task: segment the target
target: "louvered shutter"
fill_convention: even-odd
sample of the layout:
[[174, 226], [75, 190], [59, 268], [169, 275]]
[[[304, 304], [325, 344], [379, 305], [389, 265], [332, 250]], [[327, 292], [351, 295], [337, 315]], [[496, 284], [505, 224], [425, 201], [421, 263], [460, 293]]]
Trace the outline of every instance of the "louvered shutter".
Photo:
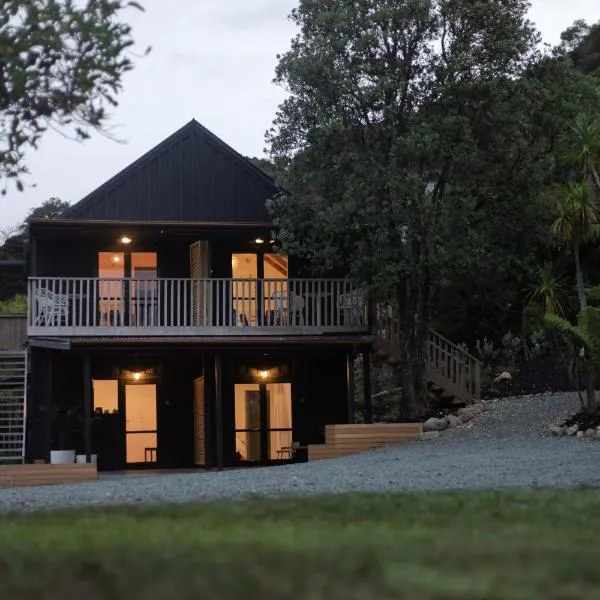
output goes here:
[[190, 246], [190, 271], [192, 280], [191, 285], [192, 299], [191, 297], [192, 316], [191, 320], [192, 326], [205, 326], [209, 325], [210, 293], [208, 278], [208, 241], [198, 241]]
[[199, 377], [194, 382], [194, 460], [196, 465], [201, 466], [205, 466], [205, 388], [204, 377]]

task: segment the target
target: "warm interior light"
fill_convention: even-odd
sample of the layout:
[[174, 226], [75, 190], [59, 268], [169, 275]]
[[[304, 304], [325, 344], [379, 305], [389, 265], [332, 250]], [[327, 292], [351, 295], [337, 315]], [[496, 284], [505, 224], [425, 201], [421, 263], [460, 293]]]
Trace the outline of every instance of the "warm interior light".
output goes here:
[[259, 376], [264, 379], [268, 378], [269, 376], [269, 371], [267, 370], [260, 370], [259, 372]]
[[125, 235], [124, 235], [120, 238], [120, 242], [123, 244], [130, 244], [132, 241], [133, 240], [129, 237]]
[[258, 244], [264, 244], [264, 241], [266, 241], [262, 238], [259, 237], [255, 239], [255, 243]]
[[118, 264], [120, 261], [121, 260], [119, 256], [116, 255], [111, 258], [111, 262], [114, 264]]
[[133, 375], [134, 380], [140, 380], [142, 376], [142, 373], [138, 372], [134, 372]]

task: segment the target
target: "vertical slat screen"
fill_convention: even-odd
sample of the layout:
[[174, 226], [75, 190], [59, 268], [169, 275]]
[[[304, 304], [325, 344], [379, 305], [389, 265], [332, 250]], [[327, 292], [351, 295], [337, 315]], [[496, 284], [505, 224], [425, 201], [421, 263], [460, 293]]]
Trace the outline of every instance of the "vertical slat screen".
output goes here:
[[205, 387], [204, 376], [197, 378], [194, 382], [194, 460], [196, 465], [205, 467]]

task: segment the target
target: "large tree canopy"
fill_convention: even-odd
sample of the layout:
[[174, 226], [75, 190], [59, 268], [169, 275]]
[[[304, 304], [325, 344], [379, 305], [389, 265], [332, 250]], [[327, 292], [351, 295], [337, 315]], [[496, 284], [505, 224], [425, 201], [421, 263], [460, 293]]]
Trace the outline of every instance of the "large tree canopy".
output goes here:
[[[573, 70], [559, 61], [543, 60], [536, 48], [540, 38], [526, 16], [530, 4], [525, 0], [320, 0], [302, 0], [291, 17], [301, 29], [288, 52], [280, 57], [275, 79], [291, 93], [279, 109], [269, 140], [273, 159], [287, 162], [284, 185], [291, 193], [270, 202], [282, 241], [290, 251], [304, 255], [320, 269], [339, 270], [368, 285], [378, 297], [396, 304], [403, 334], [403, 401], [408, 415], [415, 415], [424, 396], [424, 355], [426, 335], [436, 292], [458, 274], [495, 259], [488, 239], [490, 235], [504, 245], [527, 245], [522, 222], [533, 226], [529, 239], [546, 234], [536, 197], [553, 164], [549, 151], [560, 133], [560, 109], [585, 93], [571, 79]], [[550, 75], [564, 86], [558, 95], [543, 82]], [[513, 251], [513, 263], [523, 256]], [[509, 260], [501, 268], [510, 272]]]
[[133, 67], [132, 55], [129, 51], [133, 43], [130, 26], [121, 20], [123, 11], [127, 7], [142, 8], [138, 3], [125, 0], [86, 0], [78, 3], [71, 0], [3, 0], [0, 12], [0, 177], [15, 179], [18, 187], [22, 190], [21, 174], [26, 173], [25, 156], [27, 148], [36, 146], [44, 132], [52, 126], [79, 139], [87, 139], [92, 129], [103, 130], [107, 120], [107, 107], [117, 105], [116, 96], [121, 89], [123, 75]]

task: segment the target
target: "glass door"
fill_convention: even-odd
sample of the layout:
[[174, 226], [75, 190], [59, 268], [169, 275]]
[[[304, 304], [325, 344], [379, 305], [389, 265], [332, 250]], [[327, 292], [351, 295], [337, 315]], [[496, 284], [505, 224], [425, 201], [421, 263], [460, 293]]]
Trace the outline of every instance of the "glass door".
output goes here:
[[269, 453], [269, 460], [285, 460], [291, 458], [292, 435], [292, 404], [291, 383], [278, 383], [276, 384], [266, 384], [266, 389], [268, 412], [267, 426]]
[[262, 458], [262, 433], [261, 386], [257, 384], [235, 384], [235, 431], [236, 457], [238, 461], [249, 462], [260, 462]]
[[126, 449], [126, 464], [148, 464], [157, 462], [157, 384], [125, 384], [125, 427]]
[[238, 461], [256, 463], [291, 459], [292, 433], [292, 409], [291, 384], [287, 383], [279, 384], [235, 384], [235, 432], [236, 456]]

